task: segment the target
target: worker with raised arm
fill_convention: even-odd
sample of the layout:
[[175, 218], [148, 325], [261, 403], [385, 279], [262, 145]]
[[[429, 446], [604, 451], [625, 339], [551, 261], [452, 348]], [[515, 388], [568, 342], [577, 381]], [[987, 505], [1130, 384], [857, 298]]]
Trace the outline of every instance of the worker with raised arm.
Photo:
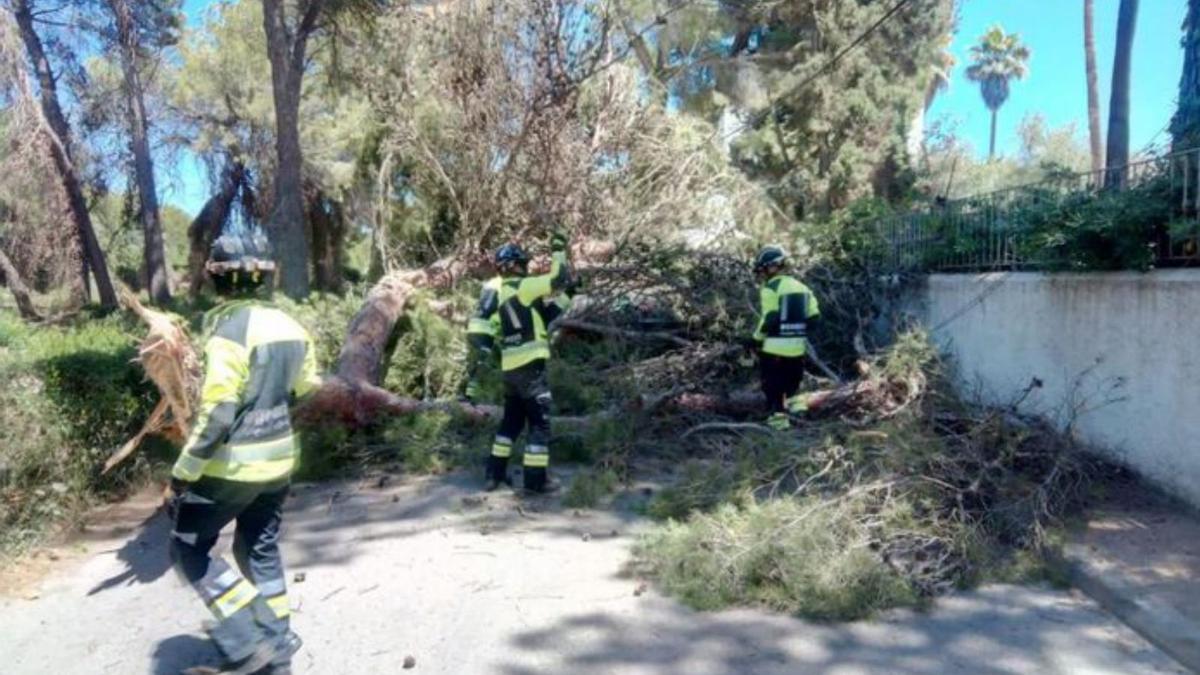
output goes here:
[[494, 259], [498, 275], [483, 285], [478, 309], [467, 328], [470, 347], [467, 399], [478, 396], [478, 365], [499, 347], [504, 389], [504, 414], [487, 462], [484, 489], [491, 491], [503, 484], [512, 484], [508, 474], [508, 463], [514, 444], [527, 425], [529, 432], [523, 458], [524, 490], [533, 493], [552, 493], [559, 486], [548, 476], [551, 404], [552, 398], [546, 373], [550, 350], [548, 328], [552, 319], [563, 312], [568, 301], [564, 292], [571, 287], [571, 276], [566, 253], [568, 241], [557, 232], [551, 239], [551, 268], [548, 274], [528, 276], [529, 258], [518, 244], [508, 243], [498, 249]]
[[753, 267], [756, 279], [761, 285], [759, 319], [751, 340], [760, 352], [761, 384], [766, 397], [769, 416], [766, 423], [774, 429], [784, 430], [807, 411], [807, 398], [798, 392], [804, 373], [805, 358], [808, 350], [808, 332], [820, 315], [819, 303], [810, 288], [785, 272], [789, 257], [780, 246], [764, 246], [757, 254]]
[[[299, 450], [289, 414], [292, 402], [320, 387], [313, 340], [302, 326], [282, 310], [267, 304], [275, 268], [265, 236], [226, 234], [216, 240], [205, 268], [223, 302], [205, 317], [205, 368], [198, 414], [188, 440], [172, 470], [172, 494], [167, 505], [173, 521], [169, 550], [175, 567], [200, 596], [217, 621], [208, 625], [209, 635], [226, 661], [223, 672], [289, 674], [291, 659], [301, 642], [290, 628], [289, 607], [279, 543], [283, 506]], [[234, 566], [211, 553], [223, 527], [236, 521], [233, 544]]]

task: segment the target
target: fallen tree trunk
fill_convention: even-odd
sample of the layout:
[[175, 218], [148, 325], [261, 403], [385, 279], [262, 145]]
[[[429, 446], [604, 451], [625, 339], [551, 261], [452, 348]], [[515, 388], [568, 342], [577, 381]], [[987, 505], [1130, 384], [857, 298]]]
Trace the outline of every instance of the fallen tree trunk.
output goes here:
[[198, 297], [205, 283], [204, 265], [213, 242], [220, 234], [229, 217], [235, 199], [245, 180], [245, 167], [240, 161], [230, 160], [222, 175], [220, 186], [217, 192], [210, 197], [188, 227], [189, 251], [188, 271], [189, 275], [189, 291], [192, 298]]
[[[397, 271], [386, 275], [369, 293], [362, 307], [351, 322], [332, 377], [319, 395], [306, 407], [314, 411], [324, 411], [349, 422], [362, 423], [370, 418], [366, 411], [406, 414], [429, 408], [430, 403], [399, 397], [381, 388], [395, 340], [397, 326], [415, 292], [419, 290], [446, 291], [463, 279], [484, 277], [491, 272], [491, 264], [484, 255], [438, 261], [420, 270]], [[613, 255], [615, 247], [606, 242], [583, 242], [573, 247], [572, 254], [575, 258], [592, 264], [605, 261]], [[494, 416], [487, 406], [473, 406], [469, 404], [438, 403], [462, 408], [469, 416]], [[548, 261], [535, 260], [533, 265], [549, 267]]]

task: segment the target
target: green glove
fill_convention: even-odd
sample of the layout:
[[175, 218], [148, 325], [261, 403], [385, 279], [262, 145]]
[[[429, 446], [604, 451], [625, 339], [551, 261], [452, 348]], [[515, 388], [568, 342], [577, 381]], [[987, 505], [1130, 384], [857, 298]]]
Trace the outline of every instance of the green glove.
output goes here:
[[567, 251], [568, 245], [568, 239], [566, 235], [558, 230], [551, 233], [550, 240], [550, 244], [552, 252], [563, 252]]

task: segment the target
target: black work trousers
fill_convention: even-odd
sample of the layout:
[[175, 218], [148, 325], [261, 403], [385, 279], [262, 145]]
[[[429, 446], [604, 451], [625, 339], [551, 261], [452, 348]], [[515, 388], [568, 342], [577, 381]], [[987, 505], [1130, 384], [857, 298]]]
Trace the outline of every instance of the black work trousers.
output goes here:
[[[228, 661], [237, 661], [251, 655], [264, 640], [280, 640], [288, 633], [290, 609], [287, 598], [283, 565], [278, 544], [283, 506], [289, 487], [288, 479], [267, 483], [251, 483], [203, 477], [175, 498], [175, 521], [171, 536], [170, 553], [176, 569], [198, 593], [218, 620], [209, 635]], [[236, 568], [211, 552], [223, 527], [236, 520], [233, 548]]]
[[760, 357], [760, 369], [762, 389], [766, 397], [768, 413], [785, 413], [789, 411], [788, 401], [798, 393], [804, 374], [804, 357], [786, 357], [762, 353]]
[[507, 480], [507, 465], [513, 445], [527, 425], [529, 434], [524, 453], [524, 488], [532, 490], [541, 490], [545, 485], [549, 461], [550, 417], [552, 397], [548, 383], [545, 360], [539, 360], [521, 367], [505, 372], [503, 376], [505, 394], [504, 401], [504, 414], [493, 444], [488, 464], [488, 478], [501, 482]]

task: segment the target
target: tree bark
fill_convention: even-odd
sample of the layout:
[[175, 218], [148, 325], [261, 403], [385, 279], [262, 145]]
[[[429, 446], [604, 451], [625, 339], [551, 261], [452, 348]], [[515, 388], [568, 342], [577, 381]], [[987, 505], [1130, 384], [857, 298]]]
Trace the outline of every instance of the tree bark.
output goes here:
[[1178, 108], [1171, 122], [1172, 146], [1175, 151], [1187, 150], [1196, 147], [1200, 139], [1200, 0], [1188, 0], [1188, 11], [1183, 28], [1184, 34], [1182, 41], [1184, 59], [1178, 94]]
[[1094, 0], [1084, 0], [1084, 41], [1089, 133], [1092, 170], [1097, 177], [1102, 173], [1104, 165], [1103, 142], [1101, 134], [1098, 80], [1094, 36], [1094, 14], [1093, 10]]
[[312, 235], [312, 249], [314, 286], [320, 290], [335, 293], [340, 291], [343, 274], [342, 260], [343, 256], [342, 244], [345, 232], [345, 219], [341, 205], [335, 200], [328, 197], [318, 187], [310, 190], [311, 197], [308, 205], [309, 219]]
[[[433, 408], [442, 409], [455, 408], [475, 418], [492, 418], [500, 413], [495, 407], [450, 403], [427, 403], [401, 397], [381, 388], [399, 320], [407, 308], [415, 290], [447, 290], [462, 279], [480, 277], [490, 273], [493, 267], [485, 256], [467, 259], [445, 259], [418, 270], [399, 271], [388, 274], [371, 290], [358, 313], [351, 322], [332, 377], [313, 400], [306, 405], [307, 415], [331, 416], [342, 422], [358, 426], [369, 424], [379, 412], [402, 414]], [[585, 242], [573, 247], [572, 258], [582, 263], [577, 269], [591, 263], [608, 261], [616, 249], [610, 242]], [[536, 269], [543, 266], [544, 260], [534, 260], [530, 267]]]
[[228, 218], [233, 202], [242, 186], [245, 173], [244, 165], [240, 161], [232, 160], [223, 173], [218, 192], [211, 196], [189, 226], [188, 230], [189, 244], [189, 272], [190, 294], [193, 298], [198, 297], [205, 284], [204, 266], [212, 243], [220, 234]]
[[19, 313], [22, 318], [29, 320], [38, 320], [42, 318], [31, 299], [29, 290], [21, 278], [19, 272], [4, 252], [0, 249], [0, 282], [7, 286], [15, 299]]
[[120, 49], [127, 107], [130, 137], [140, 209], [139, 216], [143, 227], [145, 281], [151, 302], [160, 305], [168, 303], [171, 298], [170, 281], [167, 263], [149, 139], [149, 127], [144, 100], [144, 90], [138, 65], [138, 37], [130, 0], [110, 0], [110, 8], [114, 15]]
[[302, 157], [299, 128], [299, 110], [308, 39], [317, 26], [317, 21], [325, 5], [324, 0], [303, 0], [297, 8], [300, 17], [295, 27], [288, 25], [284, 0], [262, 0], [267, 48], [272, 74], [272, 88], [276, 122], [276, 170], [273, 208], [268, 224], [280, 265], [280, 284], [284, 293], [295, 299], [301, 299], [309, 294], [309, 252], [303, 200]]
[[1138, 7], [1138, 0], [1121, 0], [1119, 9], [1109, 114], [1106, 165], [1107, 179], [1105, 184], [1109, 187], [1123, 187], [1125, 182], [1125, 168], [1129, 161], [1131, 62]]
[[78, 232], [84, 270], [83, 284], [85, 296], [90, 295], [87, 272], [95, 279], [101, 305], [109, 308], [117, 306], [117, 298], [102, 250], [97, 239], [70, 150], [71, 140], [70, 128], [57, 96], [56, 80], [42, 42], [34, 26], [34, 20], [29, 0], [12, 0], [12, 8], [25, 48], [38, 79], [41, 111], [53, 136], [49, 145], [51, 155], [67, 196], [70, 210]]
[[991, 113], [990, 140], [989, 145], [989, 162], [995, 159], [995, 150], [997, 126], [998, 109], [993, 109]]

